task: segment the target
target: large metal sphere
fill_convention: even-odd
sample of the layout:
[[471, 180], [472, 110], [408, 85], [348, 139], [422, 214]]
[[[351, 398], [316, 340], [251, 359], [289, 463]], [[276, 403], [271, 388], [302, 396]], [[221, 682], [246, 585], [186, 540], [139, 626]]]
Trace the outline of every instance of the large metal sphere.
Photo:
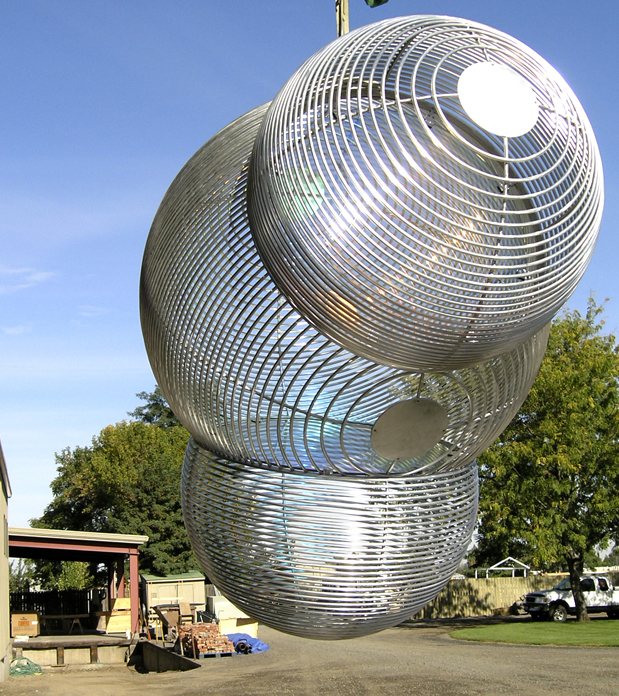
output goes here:
[[601, 217], [603, 203], [602, 168], [592, 129], [577, 99], [557, 72], [529, 48], [503, 33], [471, 21], [446, 17], [415, 16], [386, 20], [343, 36], [314, 55], [293, 75], [273, 101], [256, 140], [249, 176], [249, 214], [252, 231], [268, 273], [293, 306], [318, 330], [352, 352], [373, 361], [407, 370], [450, 370], [470, 366], [515, 348], [547, 324], [573, 291], [591, 256]]
[[252, 617], [278, 630], [309, 638], [336, 639], [357, 637], [391, 627], [416, 613], [441, 590], [457, 568], [467, 548], [475, 524], [477, 505], [477, 472], [475, 464], [447, 474], [402, 480], [362, 478], [351, 480], [265, 471], [221, 460], [190, 441], [181, 480], [184, 519], [193, 548], [207, 574], [228, 599]]
[[[246, 214], [247, 165], [252, 145], [266, 107], [259, 107], [224, 129], [195, 154], [172, 183], [154, 220], [144, 256], [141, 299], [144, 336], [153, 371], [175, 413], [200, 443], [230, 460], [272, 469], [346, 474], [403, 475], [460, 469], [493, 442], [520, 407], [538, 370], [545, 349], [548, 327], [508, 353], [457, 371], [407, 372], [380, 365], [349, 353], [308, 324], [278, 291], [262, 264], [251, 235]], [[411, 407], [417, 401], [436, 404], [444, 422]], [[381, 415], [392, 412], [404, 433], [398, 434]], [[381, 446], [376, 426], [384, 431], [389, 446]], [[430, 428], [428, 438], [416, 437], [424, 423]], [[399, 403], [406, 412], [389, 411]]]

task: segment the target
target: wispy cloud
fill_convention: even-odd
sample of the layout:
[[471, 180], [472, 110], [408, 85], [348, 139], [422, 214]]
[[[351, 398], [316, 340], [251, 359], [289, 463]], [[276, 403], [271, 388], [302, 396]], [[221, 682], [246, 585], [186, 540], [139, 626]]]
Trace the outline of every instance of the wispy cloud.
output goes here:
[[0, 295], [11, 294], [26, 289], [30, 288], [45, 282], [57, 275], [56, 271], [42, 271], [32, 268], [11, 268], [0, 266]]
[[2, 326], [1, 330], [5, 335], [14, 336], [23, 334], [28, 333], [33, 330], [31, 326], [23, 325], [18, 325], [14, 326]]
[[107, 308], [89, 305], [81, 305], [78, 309], [78, 314], [83, 317], [90, 318], [98, 317], [109, 313], [110, 309]]

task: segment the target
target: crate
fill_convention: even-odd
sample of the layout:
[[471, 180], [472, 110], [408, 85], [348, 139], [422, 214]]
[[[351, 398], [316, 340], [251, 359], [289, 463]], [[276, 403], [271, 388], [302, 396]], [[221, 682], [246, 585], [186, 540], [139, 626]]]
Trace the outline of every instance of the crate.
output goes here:
[[105, 629], [106, 633], [126, 633], [126, 631], [131, 631], [132, 627], [131, 622], [131, 612], [123, 612], [117, 614], [113, 613], [107, 619]]
[[40, 635], [40, 624], [38, 612], [24, 612], [19, 614], [13, 613], [11, 616], [11, 628], [13, 637], [20, 636], [30, 636], [32, 637]]
[[209, 612], [219, 620], [232, 619], [249, 619], [248, 615], [239, 609], [223, 596], [215, 596], [211, 597], [207, 597], [207, 607]]
[[233, 633], [246, 633], [251, 637], [258, 638], [258, 622], [257, 622], [250, 618], [232, 618], [230, 619], [220, 619], [219, 624], [219, 629], [222, 634], [227, 635]]
[[95, 613], [100, 617], [98, 626], [98, 630], [102, 630], [108, 633], [125, 633], [132, 630], [131, 617], [131, 602], [130, 598], [116, 598], [111, 600], [111, 611], [101, 612]]

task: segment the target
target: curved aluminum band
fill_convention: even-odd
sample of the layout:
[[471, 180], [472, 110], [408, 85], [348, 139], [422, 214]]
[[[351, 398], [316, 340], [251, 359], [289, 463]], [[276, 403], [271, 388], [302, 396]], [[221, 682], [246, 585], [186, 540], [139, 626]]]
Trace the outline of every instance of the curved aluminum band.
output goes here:
[[[451, 370], [470, 366], [514, 349], [547, 324], [573, 291], [592, 254], [603, 208], [602, 167], [594, 134], [580, 104], [559, 74], [532, 50], [503, 33], [468, 20], [431, 16], [414, 16], [388, 20], [364, 27], [334, 41], [309, 59], [288, 81], [271, 105], [255, 143], [249, 175], [249, 215], [252, 232], [268, 272], [290, 303], [319, 331], [352, 352], [373, 361], [407, 370]], [[533, 128], [518, 137], [496, 136], [473, 121], [460, 103], [458, 80], [468, 66], [485, 63], [498, 64], [524, 83], [539, 113]]]
[[317, 478], [262, 470], [220, 460], [191, 440], [187, 450], [182, 479], [182, 504], [187, 529], [194, 550], [208, 576], [229, 600], [255, 619], [278, 630], [308, 638], [325, 639], [352, 638], [394, 626], [418, 611], [435, 597], [456, 570], [468, 546], [475, 522], [477, 506], [477, 470], [475, 464], [447, 474], [402, 480]]
[[[510, 352], [470, 368], [450, 372], [410, 373], [380, 365], [350, 353], [316, 331], [283, 297], [270, 278], [259, 257], [247, 222], [246, 193], [249, 153], [266, 109], [264, 105], [240, 118], [216, 135], [192, 157], [171, 185], [154, 220], [145, 251], [141, 283], [141, 309], [144, 338], [154, 374], [175, 413], [198, 441], [227, 459], [266, 468], [315, 473], [400, 476], [459, 469], [488, 447], [515, 415], [535, 377], [545, 349], [548, 327]], [[392, 461], [378, 455], [371, 446], [372, 426], [382, 413], [398, 401], [418, 397], [436, 400], [448, 411], [448, 427], [442, 439], [426, 453], [412, 460]]]

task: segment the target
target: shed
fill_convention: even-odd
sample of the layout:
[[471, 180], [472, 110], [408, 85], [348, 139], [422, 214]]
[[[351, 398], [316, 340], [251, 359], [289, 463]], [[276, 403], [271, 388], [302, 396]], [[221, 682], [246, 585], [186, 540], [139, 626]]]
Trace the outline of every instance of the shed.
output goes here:
[[163, 576], [158, 576], [147, 574], [141, 574], [142, 586], [142, 601], [146, 608], [147, 617], [152, 607], [160, 605], [180, 604], [181, 602], [190, 604], [194, 610], [204, 610], [206, 606], [205, 583], [205, 576], [198, 571], [190, 571], [185, 573]]

